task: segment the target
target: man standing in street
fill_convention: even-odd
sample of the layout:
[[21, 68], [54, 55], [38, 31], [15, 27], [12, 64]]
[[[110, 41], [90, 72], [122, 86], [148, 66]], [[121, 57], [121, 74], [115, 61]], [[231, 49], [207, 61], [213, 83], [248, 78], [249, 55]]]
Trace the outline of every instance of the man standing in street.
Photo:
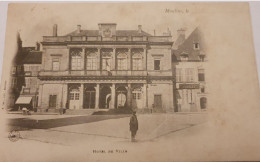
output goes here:
[[136, 141], [135, 138], [136, 133], [138, 129], [138, 122], [137, 118], [136, 113], [137, 112], [133, 111], [132, 116], [131, 115], [129, 126], [130, 124], [131, 137], [131, 141], [134, 142]]

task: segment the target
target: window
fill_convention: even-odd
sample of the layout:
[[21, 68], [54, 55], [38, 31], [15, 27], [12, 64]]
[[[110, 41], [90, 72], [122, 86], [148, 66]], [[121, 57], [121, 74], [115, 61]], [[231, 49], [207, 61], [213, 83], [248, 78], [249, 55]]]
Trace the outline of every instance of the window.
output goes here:
[[79, 90], [78, 89], [74, 89], [72, 90], [71, 90], [70, 94], [69, 98], [70, 96], [70, 100], [79, 100]]
[[30, 77], [26, 77], [25, 79], [25, 83], [26, 87], [30, 87], [31, 83], [31, 78]]
[[118, 54], [117, 59], [117, 70], [127, 70], [127, 55], [122, 53], [120, 54]]
[[188, 55], [181, 55], [180, 57], [181, 61], [188, 61]]
[[177, 68], [176, 71], [176, 81], [178, 82], [182, 82], [183, 80], [182, 69]]
[[102, 70], [105, 70], [110, 71], [111, 65], [111, 59], [112, 61], [111, 57], [102, 57]]
[[160, 60], [154, 60], [154, 70], [160, 70]]
[[24, 65], [26, 66], [24, 66], [24, 71], [30, 71], [29, 66]]
[[194, 49], [199, 49], [199, 43], [194, 43]]
[[205, 87], [201, 87], [201, 93], [205, 93]]
[[134, 54], [132, 57], [132, 70], [142, 70], [142, 55], [140, 54]]
[[49, 98], [49, 107], [53, 108], [56, 107], [56, 103], [57, 95], [50, 95]]
[[[54, 71], [58, 71], [59, 69], [60, 64], [59, 63], [59, 59], [53, 59], [52, 62], [52, 70]], [[32, 67], [32, 69], [36, 69], [34, 68]]]
[[141, 98], [142, 93], [141, 88], [142, 87], [137, 87], [139, 88], [135, 88], [132, 92], [134, 101], [135, 100], [140, 100]]
[[81, 49], [73, 49], [71, 52], [71, 70], [81, 70], [81, 58], [82, 60], [81, 55]]
[[13, 75], [16, 74], [16, 66], [13, 66], [12, 69], [12, 73]]
[[87, 67], [86, 65], [87, 69], [88, 70], [96, 70], [97, 68], [96, 55], [87, 55]]
[[198, 81], [205, 81], [204, 69], [199, 69], [198, 72]]
[[12, 81], [12, 86], [11, 84], [12, 88], [16, 87], [17, 83], [17, 78], [13, 78]]
[[205, 56], [204, 55], [200, 55], [199, 57], [201, 62], [205, 62], [204, 61]]
[[186, 82], [192, 82], [193, 80], [193, 69], [192, 68], [188, 68], [186, 69], [185, 70]]
[[30, 93], [30, 88], [23, 88], [23, 93]]

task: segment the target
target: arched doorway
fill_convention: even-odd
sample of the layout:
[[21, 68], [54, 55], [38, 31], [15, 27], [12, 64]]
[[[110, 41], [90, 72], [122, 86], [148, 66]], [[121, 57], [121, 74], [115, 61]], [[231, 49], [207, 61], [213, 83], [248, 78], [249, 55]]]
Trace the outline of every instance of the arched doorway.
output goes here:
[[121, 86], [117, 88], [116, 91], [116, 107], [119, 108], [125, 108], [127, 104], [126, 105], [127, 101], [127, 96], [126, 98], [127, 94], [127, 89], [123, 86]]
[[82, 106], [86, 109], [94, 109], [95, 107], [95, 96], [96, 92], [94, 87], [92, 86], [87, 86], [85, 89], [84, 99], [83, 104], [85, 106]]
[[102, 109], [108, 109], [110, 107], [111, 95], [111, 90], [109, 86], [101, 86], [100, 93], [99, 107]]
[[72, 109], [79, 109], [80, 104], [79, 97], [80, 93], [79, 88], [80, 87], [74, 86], [70, 88], [69, 97], [69, 108]]
[[200, 105], [201, 109], [206, 109], [207, 105], [207, 98], [206, 97], [202, 97], [201, 99], [200, 97]]

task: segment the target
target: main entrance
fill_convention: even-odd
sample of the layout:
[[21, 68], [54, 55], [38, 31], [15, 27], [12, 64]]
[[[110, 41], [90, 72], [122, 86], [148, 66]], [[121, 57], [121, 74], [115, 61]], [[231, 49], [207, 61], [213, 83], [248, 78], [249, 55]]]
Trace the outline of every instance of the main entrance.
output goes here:
[[99, 107], [102, 109], [107, 109], [111, 107], [111, 103], [110, 105], [111, 99], [111, 90], [109, 85], [104, 85], [102, 86], [101, 86], [100, 90], [100, 94]]
[[85, 89], [84, 93], [83, 108], [86, 109], [94, 109], [95, 107], [95, 96], [96, 92], [94, 87], [92, 86], [87, 86]]
[[116, 91], [116, 107], [119, 108], [125, 108], [127, 104], [126, 103], [127, 99], [126, 94], [127, 96], [127, 89], [123, 86], [121, 86], [117, 88]]
[[69, 108], [72, 109], [79, 109], [80, 103], [79, 99], [80, 91], [79, 93], [79, 88], [78, 86], [75, 86], [71, 87], [69, 95]]

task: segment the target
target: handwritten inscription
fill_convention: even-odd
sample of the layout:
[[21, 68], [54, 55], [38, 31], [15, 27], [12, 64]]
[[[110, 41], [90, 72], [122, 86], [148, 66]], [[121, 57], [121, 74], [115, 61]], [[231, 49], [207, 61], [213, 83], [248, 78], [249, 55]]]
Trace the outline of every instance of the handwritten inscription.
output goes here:
[[187, 9], [174, 9], [166, 8], [165, 11], [165, 13], [180, 14], [185, 14], [189, 13], [189, 10]]
[[102, 154], [107, 153], [111, 153], [109, 154], [114, 153], [127, 153], [127, 150], [123, 149], [117, 149], [111, 150], [113, 149], [109, 150], [105, 150], [101, 149], [102, 150], [93, 150], [94, 155], [95, 154], [99, 154], [100, 153]]

